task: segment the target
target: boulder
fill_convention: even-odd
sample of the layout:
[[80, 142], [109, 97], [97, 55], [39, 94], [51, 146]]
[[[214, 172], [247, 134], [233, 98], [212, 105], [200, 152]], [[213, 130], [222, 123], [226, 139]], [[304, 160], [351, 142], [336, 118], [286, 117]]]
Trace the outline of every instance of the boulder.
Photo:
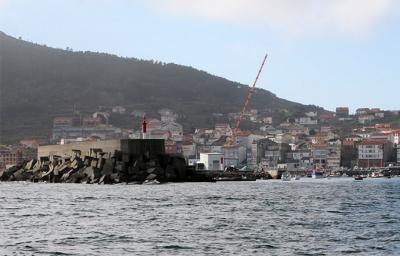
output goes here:
[[33, 159], [29, 161], [28, 161], [26, 165], [25, 164], [25, 169], [30, 170], [35, 166], [36, 162], [37, 161]]
[[156, 174], [152, 173], [148, 175], [145, 180], [150, 181], [150, 180], [154, 180], [157, 176]]
[[113, 173], [113, 167], [112, 163], [111, 163], [108, 161], [106, 161], [103, 166], [101, 173], [104, 175], [109, 175]]
[[84, 168], [83, 174], [85, 178], [86, 177], [87, 177], [89, 182], [92, 182], [101, 177], [101, 172], [97, 168], [91, 166]]

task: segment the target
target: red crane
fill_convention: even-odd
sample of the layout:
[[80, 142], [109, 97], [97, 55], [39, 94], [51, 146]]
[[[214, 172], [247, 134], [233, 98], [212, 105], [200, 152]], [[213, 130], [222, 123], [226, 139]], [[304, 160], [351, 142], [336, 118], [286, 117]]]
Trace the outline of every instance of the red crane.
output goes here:
[[269, 54], [266, 54], [263, 60], [259, 70], [251, 88], [250, 89], [248, 94], [244, 105], [241, 112], [238, 120], [237, 120], [235, 128], [233, 130], [232, 139], [226, 143], [228, 144], [226, 145], [232, 145], [236, 138], [237, 131], [243, 118], [243, 116], [245, 112], [250, 99], [255, 89], [255, 87], [262, 71], [265, 63], [267, 59], [268, 55]]

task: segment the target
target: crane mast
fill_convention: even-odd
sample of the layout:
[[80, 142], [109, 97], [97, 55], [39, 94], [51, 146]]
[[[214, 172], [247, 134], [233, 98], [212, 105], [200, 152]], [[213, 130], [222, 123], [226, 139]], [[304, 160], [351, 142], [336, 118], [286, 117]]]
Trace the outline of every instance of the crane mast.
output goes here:
[[242, 109], [238, 121], [237, 119], [236, 125], [233, 131], [232, 135], [232, 139], [230, 144], [233, 143], [236, 138], [237, 130], [238, 130], [242, 120], [248, 104], [251, 97], [255, 89], [255, 87], [262, 71], [268, 56], [268, 54], [266, 54], [263, 60], [259, 70], [251, 88], [250, 89], [248, 94], [244, 105]]

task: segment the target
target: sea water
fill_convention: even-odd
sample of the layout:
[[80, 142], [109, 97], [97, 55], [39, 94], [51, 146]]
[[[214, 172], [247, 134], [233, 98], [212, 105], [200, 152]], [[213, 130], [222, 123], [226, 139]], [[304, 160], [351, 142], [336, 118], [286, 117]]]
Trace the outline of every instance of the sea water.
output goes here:
[[96, 185], [74, 184], [0, 183], [0, 255], [346, 255], [400, 255], [400, 178], [367, 179], [357, 182], [349, 178], [339, 178], [315, 180], [303, 177], [300, 181], [287, 181], [194, 183], [173, 183], [158, 185]]

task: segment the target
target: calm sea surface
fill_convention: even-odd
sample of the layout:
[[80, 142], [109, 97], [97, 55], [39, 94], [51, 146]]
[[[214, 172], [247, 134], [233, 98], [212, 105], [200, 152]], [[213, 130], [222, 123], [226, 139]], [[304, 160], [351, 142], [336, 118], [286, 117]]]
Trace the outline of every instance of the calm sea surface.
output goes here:
[[400, 178], [384, 179], [367, 179], [361, 182], [356, 182], [349, 178], [316, 180], [304, 178], [299, 181], [284, 182], [280, 181], [250, 182], [193, 183], [169, 184], [148, 186], [142, 185], [98, 185], [62, 184], [0, 183], [0, 255], [227, 255], [400, 255]]

